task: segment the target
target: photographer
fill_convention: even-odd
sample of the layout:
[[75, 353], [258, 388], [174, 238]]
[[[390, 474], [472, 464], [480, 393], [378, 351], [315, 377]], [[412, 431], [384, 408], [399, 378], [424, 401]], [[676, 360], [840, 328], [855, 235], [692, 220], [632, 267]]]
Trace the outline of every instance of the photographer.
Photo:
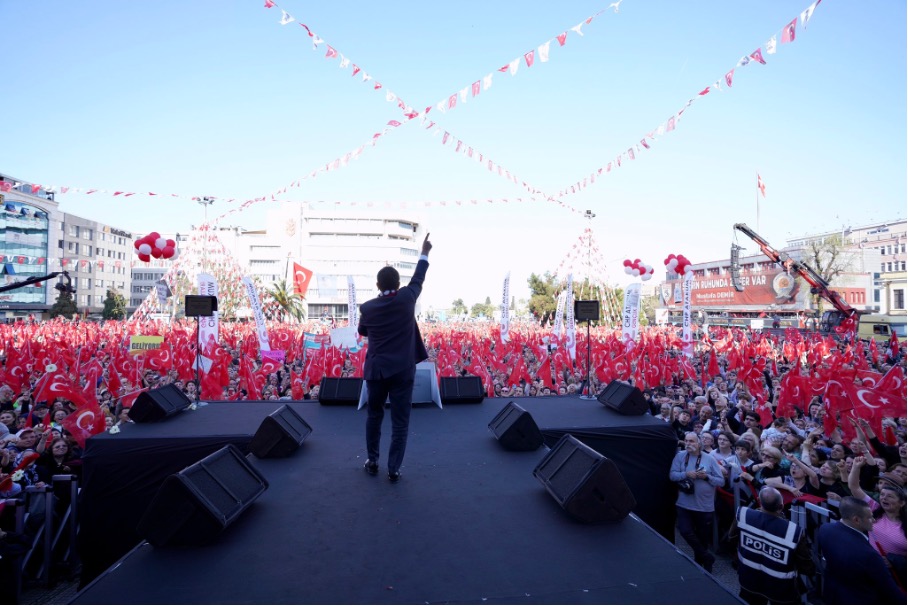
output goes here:
[[725, 483], [724, 475], [716, 459], [702, 452], [700, 440], [696, 433], [691, 432], [684, 435], [684, 449], [676, 454], [670, 470], [670, 480], [677, 483], [679, 494], [676, 502], [678, 531], [694, 551], [694, 560], [710, 573], [715, 559], [708, 547], [712, 539], [716, 489]]

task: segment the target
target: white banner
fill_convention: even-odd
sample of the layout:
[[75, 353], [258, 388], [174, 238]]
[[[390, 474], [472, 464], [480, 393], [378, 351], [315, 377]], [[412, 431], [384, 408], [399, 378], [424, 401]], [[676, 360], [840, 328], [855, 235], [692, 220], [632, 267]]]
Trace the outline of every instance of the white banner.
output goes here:
[[562, 291], [559, 295], [557, 301], [554, 324], [553, 327], [553, 336], [560, 341], [563, 330], [563, 321], [566, 291]]
[[[203, 350], [211, 339], [218, 344], [219, 336], [219, 326], [218, 313], [216, 310], [211, 317], [199, 317], [199, 340]], [[198, 276], [198, 295], [218, 297], [218, 285], [216, 279], [210, 274], [201, 272]]]
[[506, 344], [509, 340], [509, 299], [510, 301], [509, 288], [510, 273], [509, 271], [504, 279], [501, 306], [501, 342]]
[[261, 304], [256, 287], [251, 278], [247, 276], [241, 279], [245, 287], [250, 307], [253, 312], [255, 319], [258, 339], [261, 351], [270, 351], [269, 339]]
[[641, 283], [632, 283], [625, 287], [622, 320], [622, 341], [626, 344], [631, 342], [635, 342], [638, 335], [639, 325], [639, 308], [641, 287]]
[[573, 276], [569, 273], [565, 303], [567, 315], [567, 324], [566, 347], [572, 360], [576, 358], [576, 334], [574, 314], [573, 281]]
[[682, 330], [682, 350], [685, 355], [689, 356], [693, 356], [693, 344], [691, 332], [691, 293], [692, 289], [693, 271], [684, 275], [683, 290], [683, 307]]
[[358, 318], [357, 297], [356, 288], [353, 276], [347, 276], [348, 290], [348, 325], [352, 327], [358, 326]]

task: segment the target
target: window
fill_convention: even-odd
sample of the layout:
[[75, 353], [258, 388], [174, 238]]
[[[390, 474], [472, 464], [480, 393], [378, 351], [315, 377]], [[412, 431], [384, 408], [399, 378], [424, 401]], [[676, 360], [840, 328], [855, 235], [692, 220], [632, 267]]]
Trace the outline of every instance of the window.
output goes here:
[[874, 289], [874, 295], [873, 300], [874, 298], [874, 303], [880, 303], [881, 298], [880, 296], [880, 292], [882, 292], [878, 289]]
[[400, 251], [402, 255], [407, 256], [418, 256], [418, 251], [415, 249], [405, 248], [401, 248]]
[[58, 248], [63, 249], [64, 247], [64, 242], [63, 240], [59, 240], [58, 243]]
[[902, 289], [893, 289], [893, 308], [901, 310], [901, 309], [905, 309], [904, 290]]
[[84, 254], [88, 256], [92, 256], [92, 249], [91, 245], [84, 245], [85, 250]]
[[68, 242], [67, 245], [67, 249], [68, 251], [73, 253], [78, 254], [79, 251], [78, 244], [73, 242]]
[[90, 278], [86, 278], [86, 284], [85, 288], [90, 289], [92, 288], [92, 279]]
[[906, 261], [902, 261], [901, 264], [901, 271], [906, 271]]
[[69, 235], [74, 237], [78, 237], [79, 235], [79, 227], [75, 225], [70, 225], [69, 228]]
[[893, 270], [893, 264], [892, 262], [888, 262], [887, 265], [887, 270], [888, 272], [892, 272]]
[[881, 267], [880, 271], [883, 272], [887, 271], [886, 270], [886, 265], [885, 263], [881, 263]]
[[93, 231], [89, 229], [83, 229], [82, 232], [82, 238], [86, 240], [91, 240], [93, 235]]
[[873, 324], [873, 334], [878, 335], [889, 335], [889, 328], [888, 324]]

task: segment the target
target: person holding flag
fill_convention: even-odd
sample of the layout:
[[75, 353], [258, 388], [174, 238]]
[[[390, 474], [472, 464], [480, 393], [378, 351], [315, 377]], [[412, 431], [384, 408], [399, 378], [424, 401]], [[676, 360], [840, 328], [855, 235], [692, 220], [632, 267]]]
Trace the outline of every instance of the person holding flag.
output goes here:
[[416, 322], [415, 308], [429, 264], [428, 254], [432, 247], [428, 233], [422, 244], [421, 254], [415, 272], [408, 285], [401, 289], [399, 272], [391, 266], [383, 267], [377, 274], [378, 297], [366, 302], [361, 306], [358, 333], [369, 339], [363, 372], [368, 390], [368, 412], [366, 431], [367, 460], [364, 467], [371, 476], [378, 473], [379, 450], [385, 400], [390, 398], [392, 435], [388, 458], [388, 476], [391, 482], [398, 482], [407, 441], [413, 389], [417, 363], [427, 359], [428, 355]]

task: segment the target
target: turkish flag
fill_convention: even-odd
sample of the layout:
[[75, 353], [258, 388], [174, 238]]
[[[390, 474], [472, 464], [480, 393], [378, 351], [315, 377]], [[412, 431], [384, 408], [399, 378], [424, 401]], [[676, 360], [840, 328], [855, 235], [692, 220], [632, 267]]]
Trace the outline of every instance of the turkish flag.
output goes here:
[[295, 293], [301, 297], [304, 298], [310, 283], [313, 273], [312, 271], [294, 262], [294, 276], [293, 281]]
[[84, 449], [86, 440], [92, 436], [105, 431], [106, 425], [104, 416], [97, 404], [81, 407], [63, 419], [62, 424], [63, 428], [70, 433], [79, 445]]
[[83, 405], [86, 403], [82, 392], [74, 386], [70, 378], [61, 371], [54, 371], [46, 376], [40, 387], [34, 395], [34, 402], [46, 402], [53, 403], [59, 396], [78, 405]]
[[899, 348], [899, 343], [898, 336], [893, 330], [889, 343], [890, 357], [894, 359], [898, 356]]

